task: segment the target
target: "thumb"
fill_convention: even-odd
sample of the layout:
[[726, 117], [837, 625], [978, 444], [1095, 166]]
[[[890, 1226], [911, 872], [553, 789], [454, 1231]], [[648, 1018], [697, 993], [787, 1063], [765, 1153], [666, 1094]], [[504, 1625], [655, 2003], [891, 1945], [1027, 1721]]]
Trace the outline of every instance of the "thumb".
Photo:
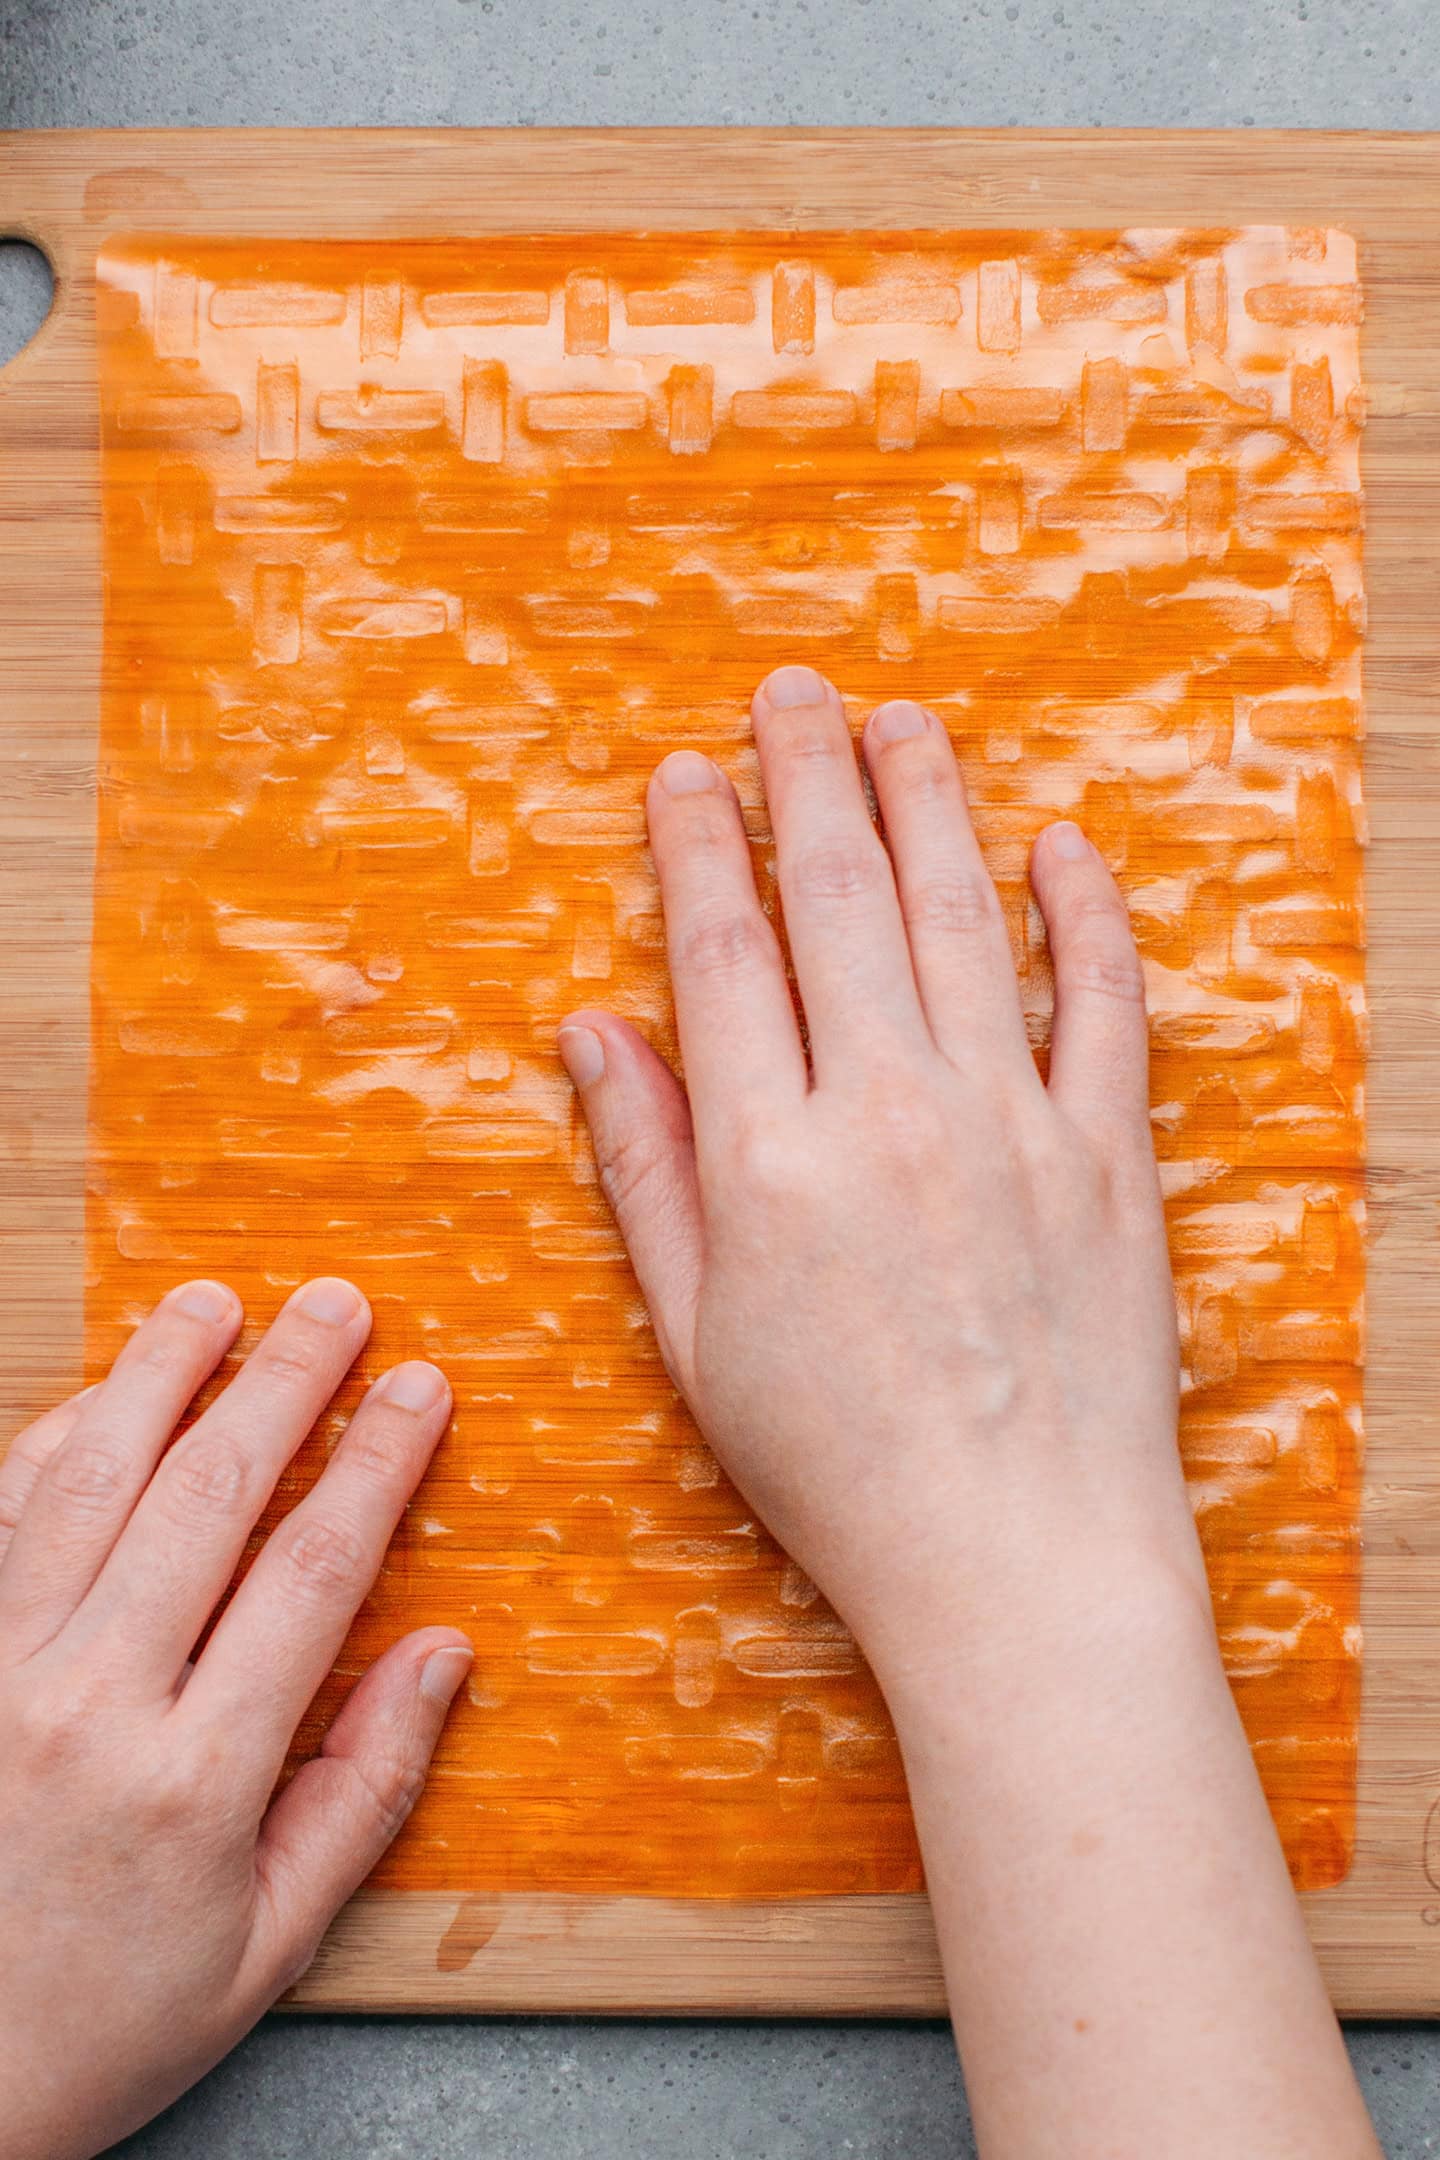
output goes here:
[[691, 1117], [684, 1092], [671, 1070], [632, 1027], [605, 1011], [581, 1010], [562, 1021], [557, 1044], [586, 1113], [602, 1188], [613, 1210], [648, 1305], [666, 1367], [680, 1386], [690, 1357], [702, 1267], [702, 1227]]
[[252, 1950], [256, 1984], [264, 2008], [306, 1969], [330, 1920], [381, 1859], [419, 1797], [449, 1706], [467, 1675], [473, 1655], [471, 1644], [450, 1628], [419, 1630], [392, 1646], [359, 1680], [326, 1733], [319, 1754], [303, 1765], [267, 1810], [255, 1854], [262, 1913]]

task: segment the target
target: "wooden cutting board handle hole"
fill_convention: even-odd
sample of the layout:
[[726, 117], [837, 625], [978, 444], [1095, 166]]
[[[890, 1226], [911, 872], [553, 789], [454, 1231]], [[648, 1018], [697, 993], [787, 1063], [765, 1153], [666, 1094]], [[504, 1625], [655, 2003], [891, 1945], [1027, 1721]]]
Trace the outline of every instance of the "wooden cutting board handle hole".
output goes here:
[[50, 260], [43, 249], [29, 240], [0, 234], [0, 368], [6, 367], [34, 340], [50, 316], [56, 292], [56, 278]]

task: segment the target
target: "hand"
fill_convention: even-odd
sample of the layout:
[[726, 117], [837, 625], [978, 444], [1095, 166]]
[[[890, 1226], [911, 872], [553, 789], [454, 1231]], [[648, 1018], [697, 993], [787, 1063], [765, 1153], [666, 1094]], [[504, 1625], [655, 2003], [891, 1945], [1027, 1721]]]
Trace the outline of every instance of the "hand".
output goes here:
[[1376, 2152], [1221, 1666], [1177, 1454], [1177, 1328], [1148, 1114], [1143, 978], [1122, 900], [1097, 852], [1071, 823], [1038, 838], [1030, 878], [1049, 932], [1056, 1000], [1047, 1083], [1031, 1059], [998, 898], [980, 856], [948, 738], [935, 716], [900, 700], [871, 715], [863, 744], [888, 847], [870, 822], [839, 695], [807, 667], [772, 674], [752, 710], [809, 1053], [801, 1041], [775, 936], [759, 905], [735, 790], [693, 750], [667, 757], [647, 795], [688, 1094], [633, 1030], [605, 1012], [576, 1012], [559, 1037], [669, 1369], [734, 1480], [856, 1631], [885, 1690], [903, 1751], [978, 2139], [987, 2158], [1146, 2152], [1175, 2160], [1376, 2160]]
[[752, 705], [788, 934], [810, 1042], [808, 1066], [775, 935], [759, 904], [735, 789], [709, 760], [690, 750], [666, 758], [647, 794], [688, 1095], [635, 1031], [610, 1014], [582, 1011], [564, 1022], [559, 1042], [590, 1119], [602, 1182], [627, 1240], [669, 1369], [716, 1452], [771, 1528], [856, 1629], [881, 1672], [992, 1600], [998, 1571], [1043, 1574], [1085, 1540], [1102, 1570], [1153, 1559], [1204, 1591], [1177, 1455], [1177, 1331], [1148, 1111], [1143, 980], [1123, 901], [1100, 856], [1073, 824], [1054, 825], [1036, 845], [1031, 873], [1055, 958], [1056, 1010], [1048, 1086], [1039, 1078], [1026, 1036], [1003, 915], [975, 839], [948, 734], [931, 714], [902, 701], [873, 714], [863, 741], [890, 852], [870, 820], [839, 695], [807, 667], [773, 674]]
[[452, 1630], [429, 1628], [401, 1640], [359, 1681], [314, 1758], [271, 1798], [294, 1730], [336, 1656], [394, 1529], [449, 1420], [450, 1390], [434, 1366], [407, 1363], [379, 1379], [364, 1400], [322, 1477], [266, 1543], [193, 1666], [191, 1658], [279, 1476], [366, 1342], [369, 1308], [351, 1284], [322, 1278], [297, 1292], [228, 1387], [167, 1452], [177, 1421], [238, 1336], [240, 1301], [222, 1285], [197, 1281], [173, 1292], [139, 1328], [104, 1381], [36, 1422], [14, 1442], [0, 1469], [0, 2063], [7, 2160], [82, 2160], [160, 2111], [229, 2049], [311, 1961], [328, 1921], [380, 1858], [415, 1801], [449, 1704], [469, 1668], [471, 1645]]

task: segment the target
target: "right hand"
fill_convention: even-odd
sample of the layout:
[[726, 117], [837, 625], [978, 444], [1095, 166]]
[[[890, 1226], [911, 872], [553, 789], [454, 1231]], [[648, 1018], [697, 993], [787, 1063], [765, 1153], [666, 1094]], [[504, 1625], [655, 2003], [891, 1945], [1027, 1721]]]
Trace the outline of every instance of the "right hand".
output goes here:
[[1142, 975], [1121, 895], [1095, 850], [1072, 823], [1039, 836], [1030, 875], [1049, 933], [1057, 999], [1047, 1084], [1031, 1060], [1001, 910], [978, 849], [946, 730], [919, 706], [893, 702], [871, 716], [863, 742], [889, 850], [869, 819], [839, 695], [805, 668], [772, 675], [752, 706], [789, 938], [809, 1036], [807, 1060], [773, 932], [759, 907], [736, 792], [707, 758], [682, 750], [665, 760], [647, 796], [688, 1093], [631, 1028], [602, 1011], [573, 1014], [560, 1038], [669, 1369], [734, 1480], [858, 1635], [885, 1693], [902, 1748], [979, 2145], [986, 2155], [1142, 2153], [1192, 2160], [1243, 2150], [1253, 2160], [1378, 2160], [1222, 1668], [1177, 1449], [1177, 1323], [1148, 1110]]
[[782, 904], [809, 1038], [808, 1066], [775, 935], [759, 904], [736, 791], [711, 761], [690, 750], [666, 758], [647, 793], [687, 1091], [629, 1025], [607, 1012], [578, 1011], [563, 1023], [559, 1042], [589, 1118], [603, 1183], [627, 1240], [669, 1369], [716, 1452], [781, 1542], [807, 1568], [882, 1666], [892, 1639], [912, 1644], [990, 1578], [1040, 1573], [1088, 1543], [1095, 1566], [1135, 1569], [1148, 1553], [1205, 1596], [1177, 1450], [1178, 1361], [1174, 1304], [1148, 1112], [1144, 984], [1123, 901], [1099, 854], [1073, 824], [1054, 825], [1036, 844], [1031, 873], [1055, 957], [1056, 1015], [1048, 1086], [1030, 1055], [1002, 911], [977, 844], [946, 729], [917, 705], [896, 702], [871, 716], [863, 742], [889, 849], [869, 816], [839, 694], [808, 668], [781, 668], [755, 696], [752, 716], [773, 827]]

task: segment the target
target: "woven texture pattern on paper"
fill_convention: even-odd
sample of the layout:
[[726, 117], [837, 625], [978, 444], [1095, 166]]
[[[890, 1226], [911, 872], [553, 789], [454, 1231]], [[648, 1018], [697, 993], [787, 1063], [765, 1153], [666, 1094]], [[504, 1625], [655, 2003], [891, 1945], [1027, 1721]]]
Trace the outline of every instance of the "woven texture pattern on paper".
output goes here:
[[[353, 1273], [377, 1310], [370, 1365], [425, 1354], [453, 1378], [457, 1418], [308, 1732], [366, 1658], [409, 1623], [460, 1622], [480, 1651], [429, 1790], [380, 1879], [406, 1887], [756, 1894], [908, 1890], [920, 1877], [896, 1745], [856, 1645], [722, 1477], [666, 1383], [552, 1040], [576, 1002], [611, 1002], [671, 1048], [657, 896], [642, 834], [643, 781], [666, 748], [703, 745], [737, 778], [769, 896], [768, 838], [745, 714], [754, 682], [779, 661], [812, 660], [863, 710], [897, 693], [926, 699], [952, 726], [1006, 910], [1033, 1040], [1043, 1058], [1051, 982], [1024, 861], [1043, 820], [1078, 815], [1119, 871], [1133, 909], [1152, 995], [1153, 1096], [1186, 1350], [1183, 1443], [1230, 1671], [1298, 1882], [1332, 1883], [1349, 1864], [1356, 1727], [1361, 1158], [1359, 290], [1352, 242], [1335, 232], [576, 236], [386, 245], [155, 240], [110, 246], [99, 271], [107, 627], [95, 944], [88, 1330], [96, 1370], [168, 1284], [202, 1271], [235, 1283], [256, 1325], [311, 1271]], [[286, 1481], [291, 1501], [335, 1439], [337, 1411]]]

